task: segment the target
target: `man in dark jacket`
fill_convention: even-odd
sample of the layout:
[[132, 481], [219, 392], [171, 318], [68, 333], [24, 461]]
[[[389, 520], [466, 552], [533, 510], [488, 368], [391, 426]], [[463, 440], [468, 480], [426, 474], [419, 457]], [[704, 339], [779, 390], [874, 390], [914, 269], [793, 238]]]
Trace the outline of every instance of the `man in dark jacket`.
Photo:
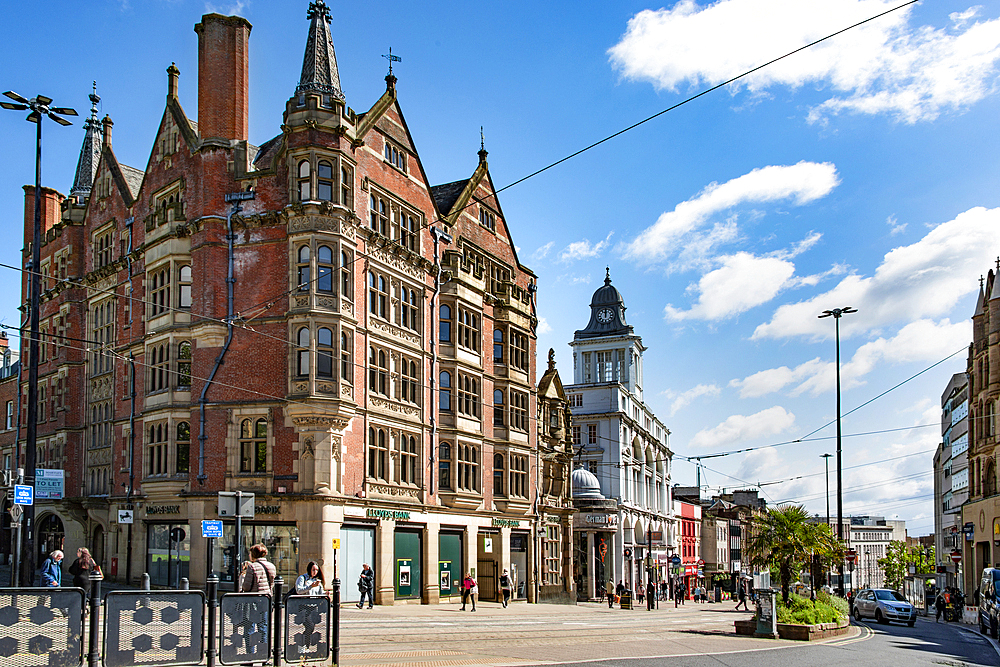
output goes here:
[[368, 608], [372, 609], [373, 605], [374, 574], [366, 562], [363, 566], [359, 579], [358, 585], [361, 596], [359, 603], [357, 605], [358, 608], [363, 608], [366, 596], [368, 600]]

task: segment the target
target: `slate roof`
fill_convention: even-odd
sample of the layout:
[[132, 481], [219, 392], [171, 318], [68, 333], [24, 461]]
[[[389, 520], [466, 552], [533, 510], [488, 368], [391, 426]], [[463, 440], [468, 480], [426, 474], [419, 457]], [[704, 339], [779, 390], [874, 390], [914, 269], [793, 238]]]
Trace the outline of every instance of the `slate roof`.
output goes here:
[[257, 150], [256, 154], [252, 158], [250, 163], [256, 167], [259, 164], [265, 167], [268, 165], [280, 146], [284, 135], [280, 134], [275, 137], [263, 143]]
[[470, 179], [461, 180], [431, 187], [431, 193], [442, 215], [448, 215], [468, 183]]
[[133, 199], [137, 197], [141, 185], [144, 177], [144, 171], [123, 164], [119, 164], [122, 174], [128, 186]]
[[98, 118], [98, 111], [97, 104], [101, 101], [96, 92], [96, 82], [93, 93], [89, 96], [92, 103], [91, 114], [84, 122], [85, 136], [81, 150], [70, 196], [89, 195], [91, 191], [96, 174], [102, 150], [103, 137], [101, 124]]

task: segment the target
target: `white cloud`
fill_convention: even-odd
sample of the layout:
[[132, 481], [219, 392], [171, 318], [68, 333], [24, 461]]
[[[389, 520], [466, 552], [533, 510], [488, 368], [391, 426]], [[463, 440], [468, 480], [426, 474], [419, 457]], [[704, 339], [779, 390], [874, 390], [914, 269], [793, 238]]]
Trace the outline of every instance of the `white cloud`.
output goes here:
[[791, 262], [773, 257], [758, 257], [746, 252], [740, 252], [733, 255], [721, 257], [722, 267], [703, 275], [697, 285], [689, 287], [689, 291], [698, 291], [699, 302], [689, 310], [681, 310], [669, 304], [664, 309], [666, 318], [672, 320], [698, 319], [717, 320], [735, 316], [753, 307], [770, 301], [788, 284], [795, 271], [795, 265]]
[[776, 477], [780, 477], [786, 469], [784, 460], [775, 447], [765, 447], [746, 454], [744, 458], [734, 475], [735, 478], [749, 482], [758, 482]]
[[567, 263], [578, 260], [592, 258], [599, 256], [603, 250], [607, 247], [615, 231], [609, 233], [605, 239], [595, 244], [591, 244], [587, 238], [570, 244], [560, 253], [559, 260], [562, 262]]
[[899, 322], [905, 322], [947, 314], [961, 297], [977, 289], [979, 275], [992, 265], [1000, 239], [1000, 210], [977, 207], [960, 214], [955, 219], [937, 226], [916, 243], [896, 248], [886, 254], [872, 277], [850, 274], [833, 288], [806, 301], [779, 306], [770, 320], [755, 329], [751, 339], [780, 338], [803, 335], [825, 338], [833, 337], [834, 328], [829, 319], [818, 319], [818, 315], [829, 308], [852, 306], [860, 312], [844, 316], [841, 321], [841, 335], [845, 336]]
[[694, 448], [716, 448], [735, 445], [741, 442], [784, 432], [794, 425], [795, 416], [780, 406], [774, 406], [751, 415], [732, 415], [715, 427], [701, 430], [693, 436], [689, 445]]
[[216, 13], [228, 16], [240, 15], [249, 3], [247, 0], [236, 0], [238, 1], [220, 5], [208, 2], [205, 3], [206, 13]]
[[670, 411], [671, 416], [672, 416], [698, 398], [702, 396], [718, 396], [722, 390], [714, 384], [699, 384], [694, 387], [684, 392], [678, 394], [672, 391], [666, 391], [662, 393], [672, 400]]
[[[656, 222], [625, 247], [626, 257], [650, 262], [662, 259], [678, 249], [678, 240], [708, 223], [713, 216], [739, 206], [790, 200], [793, 205], [804, 205], [827, 195], [840, 183], [833, 163], [818, 163], [803, 161], [793, 165], [775, 165], [758, 168], [722, 184], [712, 183], [695, 197], [677, 205], [674, 210], [661, 214]], [[722, 228], [723, 235], [731, 238], [734, 230]]]
[[549, 253], [554, 245], [554, 241], [550, 241], [537, 249], [532, 255], [532, 259], [539, 260], [544, 259]]
[[[1000, 60], [1000, 19], [974, 21], [974, 10], [952, 14], [950, 27], [912, 26], [910, 7], [883, 16], [764, 68], [733, 85], [734, 92], [744, 87], [758, 95], [776, 86], [829, 90], [827, 99], [810, 110], [809, 120], [816, 123], [838, 113], [887, 114], [908, 123], [934, 119], [943, 112], [963, 109], [996, 91], [995, 80]], [[682, 83], [694, 86], [715, 85], [847, 26], [879, 14], [899, 4], [892, 0], [723, 0], [701, 7], [691, 0], [682, 0], [669, 9], [640, 11], [629, 22], [624, 35], [608, 52], [613, 66], [628, 79], [649, 81], [661, 89], [677, 90]]]
[[890, 228], [890, 234], [894, 236], [904, 232], [908, 226], [907, 223], [898, 223], [896, 216], [892, 215], [887, 218], [886, 223]]
[[[859, 347], [848, 361], [841, 366], [842, 386], [849, 388], [863, 384], [863, 378], [875, 370], [879, 363], [897, 363], [937, 361], [965, 347], [971, 338], [971, 322], [963, 321], [953, 324], [947, 319], [938, 322], [922, 319], [906, 325], [890, 338], [881, 337]], [[731, 380], [729, 386], [740, 390], [740, 398], [756, 398], [795, 385], [789, 393], [792, 397], [807, 393], [815, 396], [835, 389], [836, 370], [834, 362], [825, 362], [816, 357], [799, 365], [792, 369], [786, 366], [764, 370], [740, 380]]]
[[552, 328], [544, 317], [540, 317], [537, 324], [536, 335], [542, 335], [547, 334], [552, 332]]

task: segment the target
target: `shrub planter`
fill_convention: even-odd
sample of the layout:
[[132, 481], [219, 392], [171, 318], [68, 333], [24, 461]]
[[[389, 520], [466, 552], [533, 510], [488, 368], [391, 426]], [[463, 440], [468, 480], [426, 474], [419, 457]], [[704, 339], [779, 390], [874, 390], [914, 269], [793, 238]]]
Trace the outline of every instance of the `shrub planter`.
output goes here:
[[735, 627], [735, 631], [737, 635], [753, 636], [756, 630], [757, 626], [756, 618], [753, 618], [745, 620], [738, 620], [734, 622]]
[[778, 635], [782, 639], [804, 641], [811, 641], [843, 635], [848, 633], [850, 625], [848, 620], [844, 620], [834, 623], [827, 623], [811, 625], [777, 623]]

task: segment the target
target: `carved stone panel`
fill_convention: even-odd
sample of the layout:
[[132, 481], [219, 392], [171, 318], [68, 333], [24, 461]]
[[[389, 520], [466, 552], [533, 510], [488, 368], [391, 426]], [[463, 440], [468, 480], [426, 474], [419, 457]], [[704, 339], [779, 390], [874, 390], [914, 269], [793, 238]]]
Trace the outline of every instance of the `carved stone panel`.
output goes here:
[[393, 413], [412, 417], [419, 418], [420, 414], [420, 410], [417, 406], [412, 406], [375, 396], [369, 396], [369, 404], [374, 408]]
[[373, 246], [369, 248], [369, 254], [372, 259], [391, 267], [412, 278], [418, 280], [423, 280], [425, 276], [424, 270], [418, 265], [413, 264], [402, 257], [393, 254], [385, 248], [378, 248]]

